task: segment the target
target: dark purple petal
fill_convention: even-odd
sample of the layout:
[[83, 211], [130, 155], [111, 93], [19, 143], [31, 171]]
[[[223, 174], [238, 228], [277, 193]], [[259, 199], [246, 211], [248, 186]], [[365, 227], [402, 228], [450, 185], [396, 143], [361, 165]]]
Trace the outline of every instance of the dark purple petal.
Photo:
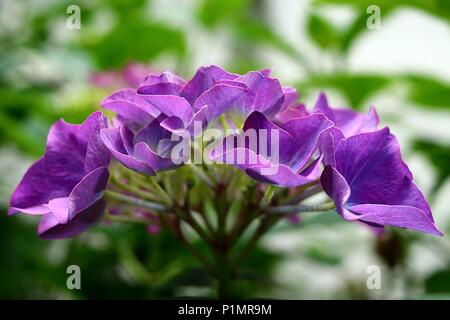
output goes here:
[[99, 167], [85, 176], [74, 188], [71, 193], [69, 197], [70, 204], [68, 213], [69, 215], [69, 220], [71, 220], [82, 211], [83, 211], [92, 205], [102, 197], [103, 193], [106, 188], [109, 177], [109, 173], [107, 167]]
[[[100, 167], [108, 167], [110, 160], [110, 154], [108, 150], [101, 139], [100, 134], [101, 130], [106, 128], [106, 124], [105, 119], [101, 113], [97, 112], [90, 116], [80, 127], [78, 134], [79, 137], [83, 137], [84, 140], [89, 133], [85, 157], [85, 165], [84, 163], [86, 173], [90, 172]], [[96, 124], [92, 129], [91, 119], [96, 120]], [[89, 130], [86, 129], [87, 121], [89, 121]]]
[[344, 138], [342, 131], [335, 127], [331, 127], [328, 131], [323, 133], [320, 139], [320, 151], [323, 155], [323, 162], [325, 166], [330, 165], [336, 167], [335, 152], [337, 146]]
[[346, 139], [339, 143], [336, 149], [336, 169], [347, 181], [352, 191], [351, 198], [348, 200], [352, 203], [377, 203], [381, 204], [389, 202], [389, 196], [399, 191], [403, 181], [403, 166], [399, 146], [395, 137], [390, 134], [388, 128], [386, 128], [375, 132], [359, 134]]
[[55, 216], [51, 213], [43, 215], [38, 228], [38, 233], [42, 239], [63, 239], [75, 236], [87, 229], [97, 222], [104, 212], [105, 204], [104, 198], [99, 200], [83, 211], [78, 213], [72, 220], [65, 224], [61, 224]]
[[61, 186], [66, 190], [71, 190], [78, 182], [84, 174], [84, 154], [81, 154], [78, 145], [77, 135], [79, 126], [66, 123], [62, 120], [58, 120], [50, 129], [47, 140], [47, 145], [45, 155], [45, 169], [48, 175], [48, 179]]
[[[283, 164], [288, 164], [291, 159], [291, 154], [285, 151], [286, 147], [293, 145], [295, 142], [292, 135], [290, 133], [274, 124], [263, 114], [255, 111], [248, 116], [243, 127], [243, 133], [236, 138], [243, 141], [245, 136], [249, 137], [254, 142], [250, 144], [246, 143], [245, 147], [265, 157], [272, 156], [279, 157], [279, 162]], [[272, 147], [279, 152], [279, 155], [271, 155]], [[250, 131], [252, 129], [255, 137], [251, 137]], [[262, 146], [265, 150], [261, 150]], [[240, 146], [244, 148], [244, 145]]]
[[341, 216], [344, 216], [344, 206], [350, 197], [351, 193], [350, 187], [344, 177], [334, 168], [330, 166], [326, 166], [320, 178], [322, 187], [327, 194], [335, 203], [337, 211]]
[[176, 165], [172, 162], [171, 158], [163, 158], [158, 155], [149, 148], [147, 144], [142, 142], [135, 145], [134, 156], [137, 159], [144, 162], [150, 166], [154, 171], [160, 171], [170, 169], [175, 167]]
[[297, 118], [280, 125], [281, 128], [288, 132], [293, 138], [293, 143], [289, 145], [280, 144], [280, 159], [283, 159], [282, 162], [292, 168], [293, 171], [297, 171], [307, 163], [315, 151], [318, 149], [321, 136], [324, 133], [333, 126], [332, 122], [327, 119], [324, 115], [318, 114], [313, 114], [302, 118]]
[[[41, 158], [32, 165], [27, 171], [14, 192], [13, 192], [10, 203], [10, 209], [8, 210], [8, 214], [13, 214], [19, 212], [23, 209], [42, 205], [48, 203], [49, 200], [53, 198], [64, 197], [69, 195], [70, 191], [65, 188], [60, 188], [60, 186], [49, 179], [45, 167], [44, 158]], [[42, 207], [38, 212], [44, 212], [46, 208]]]
[[158, 147], [160, 143], [164, 140], [171, 140], [172, 133], [161, 126], [161, 122], [165, 117], [160, 116], [145, 127], [138, 131], [133, 140], [133, 145], [143, 142], [147, 144], [153, 151], [158, 151]]

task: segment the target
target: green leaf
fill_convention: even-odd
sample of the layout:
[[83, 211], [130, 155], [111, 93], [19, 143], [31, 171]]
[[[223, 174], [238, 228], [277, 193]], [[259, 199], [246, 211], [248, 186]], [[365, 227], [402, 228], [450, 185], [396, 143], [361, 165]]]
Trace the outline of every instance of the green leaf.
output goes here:
[[434, 273], [425, 280], [425, 289], [427, 294], [449, 294], [450, 292], [450, 269], [443, 269], [445, 270], [441, 270]]
[[437, 172], [437, 178], [430, 195], [433, 196], [437, 191], [440, 188], [450, 175], [450, 145], [443, 145], [435, 143], [436, 142], [421, 139], [414, 141], [413, 145], [413, 149], [420, 152], [425, 155], [428, 159], [433, 165]]
[[421, 0], [357, 0], [359, 1], [351, 0], [315, 0], [313, 4], [323, 5], [321, 4], [346, 5], [350, 5], [359, 10], [363, 10], [365, 11], [368, 6], [372, 5], [376, 5], [380, 7], [382, 16], [385, 16], [386, 12], [391, 12], [391, 10], [395, 10], [406, 7], [411, 7], [419, 9], [424, 11], [437, 17], [442, 18], [446, 20], [450, 20], [450, 2], [447, 0], [431, 0], [427, 1]]
[[423, 76], [417, 75], [409, 75], [402, 78], [409, 85], [408, 99], [412, 102], [419, 105], [432, 107], [439, 109], [450, 109], [450, 84], [441, 82], [439, 80]]
[[363, 106], [362, 104], [369, 96], [386, 87], [390, 83], [390, 79], [383, 76], [371, 74], [355, 74], [335, 73], [337, 74], [325, 75], [317, 75], [312, 77], [308, 80], [297, 85], [298, 90], [302, 92], [314, 89], [315, 91], [330, 88], [337, 90], [346, 97], [351, 107], [358, 109], [368, 106]]
[[208, 27], [212, 27], [216, 26], [220, 23], [227, 21], [233, 20], [243, 15], [244, 15], [249, 3], [249, 0], [206, 0], [199, 6], [198, 15], [199, 19], [204, 25]]
[[309, 35], [314, 41], [317, 45], [323, 49], [338, 48], [340, 41], [340, 36], [335, 26], [332, 25], [320, 16], [315, 14], [308, 15], [307, 30]]
[[185, 55], [186, 49], [184, 34], [180, 31], [159, 23], [151, 22], [147, 22], [146, 20], [134, 17], [134, 19], [128, 20], [126, 24], [119, 23], [116, 27], [103, 38], [98, 43], [96, 39], [86, 39], [85, 46], [94, 57], [99, 67], [104, 68], [118, 68], [130, 61], [139, 61], [146, 62], [150, 61], [163, 52], [169, 52], [179, 58]]
[[316, 245], [309, 248], [308, 249], [305, 253], [305, 255], [316, 262], [321, 264], [330, 265], [334, 266], [340, 264], [341, 260], [340, 256], [336, 254], [336, 253], [326, 249], [325, 247]]

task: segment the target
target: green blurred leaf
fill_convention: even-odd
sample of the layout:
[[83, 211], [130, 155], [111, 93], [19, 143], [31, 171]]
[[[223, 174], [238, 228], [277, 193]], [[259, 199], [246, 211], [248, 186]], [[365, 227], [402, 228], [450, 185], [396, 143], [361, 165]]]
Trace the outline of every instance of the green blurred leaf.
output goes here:
[[198, 15], [199, 19], [205, 26], [212, 27], [216, 26], [220, 23], [236, 19], [238, 17], [244, 15], [247, 9], [249, 4], [249, 0], [205, 0], [200, 4], [198, 11]]
[[361, 109], [363, 107], [362, 103], [371, 95], [386, 87], [390, 82], [389, 78], [380, 75], [366, 74], [355, 74], [335, 73], [337, 74], [323, 75], [313, 75], [310, 79], [300, 83], [296, 86], [300, 92], [315, 90], [314, 91], [330, 88], [337, 90], [346, 97], [350, 106], [357, 109]]
[[409, 75], [401, 78], [406, 82], [409, 87], [408, 98], [413, 103], [423, 106], [427, 106], [440, 109], [450, 109], [450, 84], [443, 83], [436, 79], [418, 75]]
[[321, 264], [329, 265], [334, 266], [332, 265], [337, 265], [341, 263], [341, 257], [337, 254], [334, 252], [332, 252], [323, 246], [321, 246], [316, 245], [311, 247], [306, 250], [305, 255], [314, 261]]
[[434, 142], [422, 139], [414, 141], [413, 145], [413, 149], [418, 151], [425, 155], [428, 159], [433, 165], [437, 172], [437, 178], [430, 195], [434, 195], [436, 191], [440, 188], [450, 175], [450, 145], [441, 145]]
[[168, 52], [179, 58], [185, 54], [186, 48], [184, 34], [180, 31], [162, 24], [135, 17], [133, 19], [129, 19], [126, 24], [118, 23], [114, 29], [103, 38], [97, 42], [95, 38], [91, 43], [88, 38], [84, 44], [91, 53], [100, 68], [108, 69], [121, 67], [127, 63], [133, 61], [137, 61], [146, 62], [150, 61], [160, 54]]
[[310, 14], [308, 17], [307, 26], [307, 30], [309, 35], [314, 41], [317, 45], [323, 49], [338, 48], [340, 41], [340, 35], [335, 26], [332, 25], [327, 21], [318, 15], [314, 14]]
[[448, 20], [450, 19], [450, 2], [447, 0], [360, 0], [356, 1], [352, 0], [315, 0], [313, 4], [325, 4], [350, 5], [356, 8], [365, 12], [366, 8], [371, 5], [378, 5], [381, 10], [382, 17], [385, 17], [386, 13], [390, 13], [391, 11], [406, 7], [411, 7], [423, 10], [435, 16]]
[[425, 280], [425, 289], [427, 294], [450, 294], [450, 269], [443, 269], [445, 270], [441, 270], [434, 273]]

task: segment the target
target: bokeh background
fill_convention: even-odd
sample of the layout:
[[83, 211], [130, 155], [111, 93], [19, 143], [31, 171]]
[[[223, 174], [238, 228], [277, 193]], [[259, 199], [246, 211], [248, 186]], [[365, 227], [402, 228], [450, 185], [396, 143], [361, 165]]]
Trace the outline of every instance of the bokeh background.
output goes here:
[[[85, 0], [0, 0], [0, 298], [84, 299], [97, 298], [148, 298], [211, 295], [211, 283], [194, 259], [166, 232], [149, 232], [144, 227], [123, 225], [98, 226], [77, 238], [63, 241], [42, 241], [36, 235], [36, 219], [22, 216], [6, 217], [10, 194], [30, 163], [43, 153], [48, 127], [58, 118], [78, 123], [99, 106], [101, 98], [118, 87], [132, 85], [146, 73], [170, 70], [189, 78], [200, 65], [219, 64], [235, 72], [245, 72], [252, 69], [271, 68], [284, 85], [294, 85], [301, 94], [301, 100], [311, 107], [321, 89], [327, 93], [333, 106], [348, 106], [362, 111], [376, 105], [383, 124], [390, 126], [401, 142], [404, 156], [431, 205], [438, 225], [446, 236], [439, 238], [407, 231], [389, 229], [383, 238], [377, 238], [362, 226], [343, 221], [330, 212], [305, 214], [300, 223], [283, 222], [266, 237], [245, 266], [248, 275], [240, 284], [242, 294], [249, 297], [328, 299], [450, 298], [450, 28], [450, 0], [303, 0], [131, 0], [127, 1]], [[73, 263], [81, 267], [82, 290], [68, 290], [66, 268]], [[81, 8], [81, 29], [67, 29], [67, 7], [74, 4]], [[369, 290], [366, 285], [370, 265], [378, 265], [381, 270], [381, 290]], [[368, 5], [378, 5], [381, 13], [381, 30], [368, 30]]]

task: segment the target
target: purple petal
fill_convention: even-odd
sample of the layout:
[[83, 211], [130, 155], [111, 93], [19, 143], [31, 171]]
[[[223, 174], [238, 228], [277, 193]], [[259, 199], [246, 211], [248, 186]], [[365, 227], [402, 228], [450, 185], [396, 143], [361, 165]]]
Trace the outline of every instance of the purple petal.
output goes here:
[[144, 162], [150, 166], [154, 171], [159, 171], [166, 170], [177, 166], [172, 162], [171, 158], [163, 158], [159, 156], [150, 149], [145, 143], [142, 142], [135, 145], [134, 156], [137, 159]]
[[191, 105], [183, 98], [178, 96], [170, 95], [143, 95], [142, 97], [162, 113], [168, 117], [177, 117], [181, 119], [186, 126], [190, 121], [192, 119], [193, 113]]
[[344, 216], [344, 206], [350, 197], [351, 193], [350, 187], [344, 177], [334, 168], [330, 166], [326, 166], [320, 178], [322, 187], [327, 194], [335, 202], [337, 211], [341, 216]]
[[325, 94], [321, 93], [320, 94], [313, 111], [315, 113], [321, 113], [327, 116], [343, 133], [346, 138], [356, 134], [375, 131], [379, 121], [378, 115], [373, 107], [371, 107], [368, 113], [364, 114], [348, 109], [344, 109], [330, 108]]
[[140, 94], [155, 95], [178, 95], [185, 83], [183, 79], [172, 73], [167, 71], [158, 76], [156, 75], [149, 75], [144, 81], [139, 88], [138, 91]]
[[238, 77], [238, 75], [231, 73], [226, 71], [220, 67], [215, 65], [204, 67], [199, 68], [193, 78], [185, 85], [180, 94], [183, 97], [192, 105], [203, 93], [211, 88], [217, 81], [222, 80], [230, 80], [234, 79]]
[[96, 223], [103, 213], [105, 205], [104, 199], [100, 199], [91, 206], [79, 213], [71, 220], [65, 224], [60, 224], [58, 220], [52, 213], [43, 215], [38, 227], [38, 233], [42, 239], [63, 239], [75, 236], [84, 231], [95, 223]]
[[342, 131], [335, 127], [331, 127], [328, 131], [323, 133], [321, 137], [320, 144], [320, 152], [324, 155], [323, 162], [325, 166], [330, 165], [336, 167], [335, 152], [337, 146], [344, 138]]
[[353, 136], [342, 141], [337, 146], [335, 155], [336, 159], [336, 169], [347, 181], [352, 191], [351, 198], [348, 200], [352, 203], [387, 203], [390, 196], [398, 191], [403, 183], [403, 165], [397, 140], [389, 133], [389, 129], [387, 128], [371, 133], [364, 133]]
[[190, 125], [192, 127], [195, 121], [202, 121], [204, 128], [226, 111], [231, 109], [235, 100], [241, 95], [245, 93], [245, 89], [239, 86], [234, 86], [226, 84], [217, 84], [202, 94], [194, 103], [194, 109], [196, 112]]
[[389, 205], [396, 205], [409, 206], [414, 207], [419, 209], [427, 216], [429, 220], [434, 222], [432, 215], [431, 210], [424, 196], [413, 181], [406, 176], [404, 177], [402, 186], [399, 191], [393, 194], [389, 200]]
[[136, 159], [132, 156], [128, 154], [122, 141], [121, 136], [120, 130], [116, 128], [112, 128], [110, 129], [103, 129], [101, 132], [101, 136], [102, 140], [111, 153], [114, 157], [116, 159], [125, 166], [132, 170], [145, 174], [150, 175], [155, 175], [155, 172], [149, 165], [142, 161]]
[[57, 198], [50, 200], [48, 204], [46, 205], [55, 218], [57, 219], [59, 223], [67, 223], [69, 220], [69, 208], [70, 202], [69, 197], [64, 197], [62, 198]]
[[83, 211], [92, 205], [102, 197], [103, 193], [106, 188], [109, 177], [109, 173], [107, 167], [100, 167], [91, 172], [82, 179], [72, 191], [69, 197], [70, 204], [69, 209], [69, 220], [73, 219], [79, 212]]
[[280, 144], [281, 153], [280, 154], [280, 159], [283, 159], [282, 162], [292, 168], [293, 171], [297, 171], [303, 167], [310, 159], [319, 146], [320, 138], [324, 132], [333, 126], [332, 122], [327, 119], [324, 115], [318, 114], [313, 114], [302, 118], [297, 118], [280, 125], [281, 128], [290, 133], [293, 138], [294, 143], [288, 145]]
[[[22, 209], [28, 208], [28, 209], [48, 203], [49, 200], [53, 198], [68, 196], [70, 190], [66, 188], [63, 188], [49, 179], [45, 167], [44, 158], [41, 158], [32, 165], [27, 171], [14, 192], [13, 192], [10, 203], [10, 209], [8, 210], [8, 214], [13, 214], [23, 210]], [[37, 211], [44, 212], [45, 210], [43, 207]]]
[[290, 86], [284, 86], [286, 87], [282, 87], [282, 89], [284, 96], [284, 101], [280, 109], [281, 112], [284, 111], [293, 106], [294, 103], [298, 100], [299, 96], [299, 94], [295, 88]]
[[349, 210], [359, 215], [354, 219], [383, 226], [388, 225], [411, 229], [436, 235], [441, 236], [443, 235], [437, 228], [432, 220], [421, 210], [414, 207], [398, 205], [393, 206], [389, 205], [369, 204], [363, 204], [350, 207]]
[[133, 146], [141, 142], [145, 142], [152, 150], [158, 151], [158, 147], [161, 141], [169, 139], [170, 140], [172, 133], [161, 126], [161, 121], [165, 118], [162, 116], [160, 116], [145, 127], [138, 131], [133, 141]]
[[122, 89], [115, 92], [102, 100], [101, 106], [106, 109], [116, 112], [120, 117], [121, 121], [130, 126], [139, 128], [146, 125], [151, 122], [154, 118], [158, 116], [159, 111], [148, 103], [141, 97], [137, 94], [135, 89]]
[[282, 123], [296, 118], [308, 116], [308, 113], [304, 104], [298, 104], [285, 109], [285, 110], [278, 113], [277, 114], [275, 119], [279, 122]]
[[61, 186], [63, 186], [67, 190], [71, 190], [80, 180], [84, 173], [84, 159], [85, 155], [79, 152], [77, 135], [79, 126], [66, 123], [62, 120], [58, 120], [50, 129], [47, 140], [47, 145], [45, 155], [45, 169], [48, 175], [48, 179]]
[[[280, 163], [288, 164], [291, 159], [290, 154], [285, 152], [285, 148], [288, 148], [295, 143], [292, 135], [284, 129], [277, 126], [269, 120], [268, 120], [266, 116], [259, 112], [255, 111], [248, 116], [244, 124], [243, 129], [244, 132], [236, 138], [243, 141], [245, 136], [249, 137], [251, 141], [250, 146], [248, 143], [244, 146], [259, 154], [260, 154], [266, 158], [271, 157], [278, 157]], [[256, 138], [250, 136], [250, 130], [253, 130], [254, 135]], [[279, 154], [273, 155], [271, 153], [272, 151], [279, 152]]]
[[259, 181], [276, 185], [282, 187], [295, 187], [305, 185], [315, 181], [318, 177], [317, 170], [307, 171], [310, 175], [305, 175], [296, 173], [292, 169], [285, 165], [279, 164], [280, 165], [263, 166], [259, 166], [251, 167], [245, 170], [248, 175], [254, 179]]
[[233, 80], [245, 84], [249, 89], [246, 93], [234, 101], [234, 110], [243, 116], [249, 115], [252, 111], [258, 111], [269, 117], [274, 116], [280, 109], [284, 101], [284, 94], [278, 79], [267, 77], [255, 70]]
[[[88, 139], [85, 158], [85, 173], [90, 172], [100, 167], [108, 167], [110, 160], [110, 154], [108, 150], [101, 139], [100, 135], [100, 131], [106, 128], [106, 124], [105, 119], [101, 113], [94, 113], [88, 120], [83, 123], [80, 128], [78, 133], [78, 137], [83, 136], [84, 140], [87, 137], [83, 134], [89, 134]], [[86, 122], [93, 118], [97, 120], [96, 124], [92, 129], [92, 125], [93, 124], [89, 123], [89, 130], [86, 130]], [[82, 133], [80, 136], [80, 132]]]

